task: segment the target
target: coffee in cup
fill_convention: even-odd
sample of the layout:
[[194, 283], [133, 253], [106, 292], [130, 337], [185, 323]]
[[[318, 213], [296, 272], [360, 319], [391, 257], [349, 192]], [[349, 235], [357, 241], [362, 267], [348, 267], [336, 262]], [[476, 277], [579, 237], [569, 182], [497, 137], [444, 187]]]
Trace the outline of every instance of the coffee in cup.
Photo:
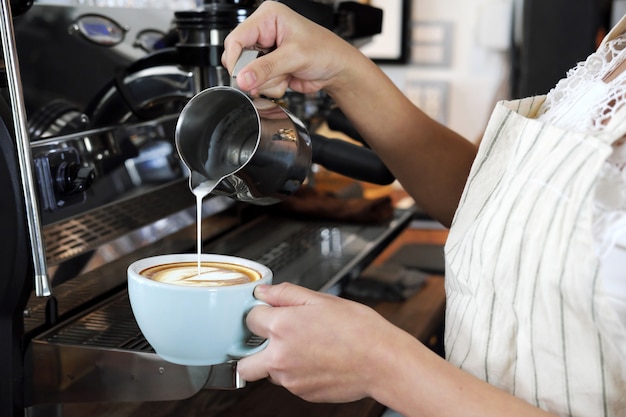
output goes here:
[[[131, 307], [137, 323], [145, 338], [159, 356], [170, 362], [183, 365], [198, 366], [216, 365], [244, 357], [264, 349], [268, 342], [260, 344], [249, 343], [253, 336], [245, 324], [245, 316], [254, 306], [264, 304], [253, 296], [254, 288], [260, 284], [272, 284], [272, 273], [269, 268], [251, 260], [232, 256], [205, 254], [176, 254], [157, 256], [138, 260], [128, 267], [128, 290]], [[198, 276], [198, 256], [200, 256], [200, 275]]]
[[214, 287], [236, 285], [258, 281], [261, 277], [261, 273], [254, 269], [239, 264], [231, 263], [209, 262], [199, 262], [179, 262], [157, 265], [147, 268], [139, 273], [152, 280], [175, 285], [205, 287]]

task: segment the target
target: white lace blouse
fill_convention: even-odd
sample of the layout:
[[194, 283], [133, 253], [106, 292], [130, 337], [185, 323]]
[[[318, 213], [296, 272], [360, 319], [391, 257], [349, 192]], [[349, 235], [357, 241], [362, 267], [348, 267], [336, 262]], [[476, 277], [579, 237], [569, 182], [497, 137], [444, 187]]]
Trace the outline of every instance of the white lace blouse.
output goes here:
[[[626, 59], [626, 33], [605, 43], [584, 62], [579, 63], [548, 94], [538, 116], [540, 120], [559, 127], [586, 133], [605, 131], [611, 131], [613, 116], [626, 102], [626, 71], [618, 68]], [[613, 144], [613, 152], [604, 164], [596, 191], [594, 213], [594, 235], [600, 262], [599, 275], [605, 290], [610, 297], [622, 323], [626, 326], [626, 147], [626, 138], [622, 138]]]

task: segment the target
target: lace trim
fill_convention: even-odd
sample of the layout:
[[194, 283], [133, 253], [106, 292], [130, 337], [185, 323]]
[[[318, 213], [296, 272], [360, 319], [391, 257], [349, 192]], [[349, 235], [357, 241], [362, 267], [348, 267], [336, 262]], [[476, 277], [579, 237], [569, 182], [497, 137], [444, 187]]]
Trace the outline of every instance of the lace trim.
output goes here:
[[[587, 133], [610, 132], [615, 114], [626, 102], [626, 69], [606, 83], [626, 58], [626, 34], [622, 35], [604, 44], [584, 62], [579, 63], [548, 93], [537, 118], [546, 123], [567, 129]], [[599, 177], [596, 190], [594, 210], [594, 234], [600, 256], [609, 252], [614, 246], [616, 233], [626, 227], [626, 148], [624, 137], [613, 144], [613, 152], [604, 165]]]
[[[560, 80], [557, 84], [548, 94], [540, 112], [540, 118], [552, 124], [562, 127], [584, 132], [597, 132], [605, 130], [609, 125], [611, 118], [620, 107], [626, 103], [626, 70], [609, 82], [604, 82], [605, 78], [609, 77], [626, 58], [623, 53], [626, 48], [626, 34], [621, 36], [604, 44], [598, 51], [588, 57], [586, 61], [578, 63], [575, 67], [567, 72], [566, 78]], [[572, 105], [581, 101], [586, 104], [585, 112], [576, 117], [574, 121], [570, 120], [563, 123], [562, 118], [564, 109], [570, 109]], [[588, 96], [595, 91], [599, 91], [601, 94], [596, 93]]]

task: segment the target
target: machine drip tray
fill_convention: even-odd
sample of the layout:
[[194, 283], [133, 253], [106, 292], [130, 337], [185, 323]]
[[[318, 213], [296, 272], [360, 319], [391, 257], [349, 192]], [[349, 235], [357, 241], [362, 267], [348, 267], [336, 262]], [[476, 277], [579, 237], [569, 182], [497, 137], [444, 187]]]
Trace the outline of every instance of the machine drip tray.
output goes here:
[[154, 353], [154, 351], [142, 335], [135, 321], [131, 310], [127, 292], [123, 292], [112, 298], [81, 317], [75, 319], [62, 327], [50, 331], [35, 339], [44, 341], [51, 344], [68, 345], [78, 345], [86, 348], [91, 347], [98, 347], [108, 349], [116, 349], [140, 352]]
[[[27, 362], [32, 368], [30, 405], [81, 402], [121, 402], [177, 400], [191, 397], [203, 388], [222, 389], [242, 388], [246, 383], [238, 378], [235, 362], [203, 367], [183, 366], [166, 362], [157, 355], [141, 333], [136, 323], [131, 309], [127, 291], [123, 288], [86, 310], [68, 319], [33, 338], [27, 352]], [[347, 224], [297, 220], [268, 216], [247, 223], [204, 247], [203, 252], [220, 253], [245, 257], [267, 264], [274, 272], [275, 282], [290, 281], [318, 291], [334, 292], [338, 286], [359, 275], [376, 256], [410, 223], [413, 212], [409, 210], [398, 210], [392, 220], [385, 224]], [[119, 267], [116, 273], [124, 273]]]
[[141, 334], [132, 313], [127, 292], [125, 291], [59, 328], [54, 328], [31, 341], [27, 357], [32, 361], [33, 375], [31, 404], [87, 402], [163, 401], [189, 398], [203, 388], [222, 389], [234, 389], [243, 387], [246, 383], [237, 376], [235, 361], [214, 366], [183, 366], [170, 363], [160, 358]]

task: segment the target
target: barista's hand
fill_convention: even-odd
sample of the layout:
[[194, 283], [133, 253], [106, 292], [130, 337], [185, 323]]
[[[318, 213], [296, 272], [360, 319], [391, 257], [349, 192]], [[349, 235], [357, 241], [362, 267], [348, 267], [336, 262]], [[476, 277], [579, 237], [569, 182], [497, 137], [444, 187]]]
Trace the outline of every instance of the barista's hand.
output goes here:
[[348, 74], [343, 74], [353, 60], [363, 58], [358, 50], [330, 31], [310, 21], [283, 4], [275, 1], [265, 1], [252, 14], [228, 35], [224, 42], [225, 50], [221, 61], [231, 74], [243, 48], [276, 48], [271, 52], [258, 58], [241, 70], [236, 78], [239, 88], [254, 95], [262, 94], [272, 97], [282, 97], [287, 88], [303, 93], [315, 92], [327, 87], [349, 80]]
[[281, 284], [274, 286], [258, 286], [254, 295], [275, 307], [257, 306], [248, 314], [247, 323], [253, 333], [270, 339], [267, 348], [238, 362], [238, 372], [244, 380], [254, 381], [266, 377], [306, 400], [314, 402], [348, 402], [365, 397], [370, 397], [408, 417], [437, 416], [441, 417], [468, 416], [487, 417], [509, 415], [532, 417], [555, 417], [465, 372], [445, 361], [408, 334], [388, 322], [371, 309], [363, 305], [336, 297], [311, 291], [291, 284]]
[[[291, 284], [282, 284], [273, 286], [259, 286], [255, 292], [256, 297], [275, 307], [257, 306], [247, 316], [247, 325], [253, 333], [269, 339], [269, 346], [259, 353], [240, 360], [238, 367], [239, 374], [245, 380], [253, 381], [267, 377], [274, 383], [284, 386], [293, 393], [309, 401], [320, 402], [347, 402], [374, 395], [375, 384], [385, 381], [391, 352], [399, 347], [397, 341], [410, 339], [412, 344], [417, 342], [385, 320], [373, 310], [363, 305], [326, 294], [317, 293]], [[399, 354], [400, 348], [391, 356]]]

